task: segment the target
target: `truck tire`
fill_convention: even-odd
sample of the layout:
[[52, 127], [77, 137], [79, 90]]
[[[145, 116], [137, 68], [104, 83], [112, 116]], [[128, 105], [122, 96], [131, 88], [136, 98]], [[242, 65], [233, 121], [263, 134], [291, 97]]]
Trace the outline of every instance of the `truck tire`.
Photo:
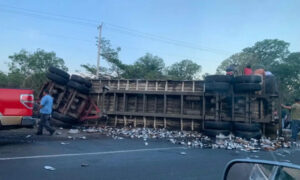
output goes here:
[[239, 131], [252, 131], [250, 132], [260, 131], [261, 129], [261, 124], [257, 123], [240, 123], [236, 122], [235, 124], [234, 122], [234, 130]]
[[265, 81], [265, 90], [266, 94], [278, 94], [279, 90], [278, 92], [278, 86], [275, 76], [266, 76]]
[[206, 83], [205, 84], [205, 91], [228, 91], [230, 87], [230, 84], [226, 82], [208, 82]]
[[88, 80], [80, 76], [76, 75], [72, 75], [71, 78], [71, 80], [77, 82], [81, 84], [84, 84], [86, 87], [91, 88], [92, 87], [92, 83]]
[[262, 89], [261, 84], [255, 83], [237, 83], [239, 84], [235, 84], [234, 87], [234, 91], [237, 92], [247, 92], [260, 91]]
[[68, 81], [68, 79], [63, 78], [63, 77], [53, 73], [48, 72], [46, 75], [48, 79], [49, 79], [58, 84], [62, 85], [66, 85]]
[[69, 79], [70, 77], [70, 75], [66, 72], [58, 68], [51, 66], [51, 68], [50, 66], [48, 70], [50, 70], [48, 71], [54, 74], [56, 74], [66, 79]]
[[234, 82], [237, 83], [260, 83], [261, 81], [261, 76], [257, 75], [243, 75], [241, 76], [237, 76], [234, 78]]
[[253, 131], [255, 132], [249, 131], [236, 131], [234, 132], [235, 136], [248, 139], [254, 138], [255, 139], [260, 139], [262, 135], [261, 131]]
[[210, 129], [225, 130], [231, 130], [232, 128], [232, 124], [231, 122], [219, 121], [204, 121], [204, 128], [206, 129]]
[[52, 115], [53, 118], [63, 122], [65, 123], [69, 123], [72, 124], [76, 123], [76, 119], [73, 118], [69, 116], [65, 115], [62, 114], [57, 112], [53, 112]]
[[69, 87], [74, 89], [83, 94], [89, 94], [89, 88], [88, 88], [84, 85], [79, 83], [72, 80], [68, 82], [67, 85]]
[[205, 78], [205, 82], [225, 82], [229, 83], [232, 82], [233, 78], [232, 76], [224, 75], [209, 75], [211, 76], [206, 76]]
[[229, 130], [224, 130], [210, 129], [204, 129], [203, 132], [204, 134], [211, 137], [215, 137], [220, 134], [222, 134], [226, 136], [227, 136], [231, 133], [230, 132]]

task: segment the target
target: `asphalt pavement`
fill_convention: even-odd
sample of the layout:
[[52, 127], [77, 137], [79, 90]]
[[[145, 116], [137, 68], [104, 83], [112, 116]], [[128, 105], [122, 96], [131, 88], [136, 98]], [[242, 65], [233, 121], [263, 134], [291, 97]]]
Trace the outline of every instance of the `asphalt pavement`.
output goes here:
[[[199, 149], [189, 148], [179, 145], [174, 145], [167, 141], [150, 139], [147, 146], [143, 139], [131, 139], [125, 138], [116, 140], [103, 135], [93, 135], [83, 134], [87, 139], [80, 139], [81, 135], [74, 139], [69, 139], [66, 134], [51, 136], [47, 135], [39, 136], [34, 135], [35, 130], [29, 129], [21, 129], [17, 130], [10, 130], [0, 131], [0, 180], [15, 179], [32, 179], [30, 180], [41, 179], [47, 180], [50, 179], [73, 179], [71, 180], [84, 179], [141, 179], [145, 180], [150, 179], [222, 179], [223, 172], [226, 165], [230, 160], [243, 158], [272, 160], [290, 162], [300, 165], [300, 150], [296, 149], [281, 149], [274, 152], [259, 152], [253, 153], [235, 150], [209, 149]], [[53, 171], [44, 169], [44, 166], [50, 166], [56, 168]]]

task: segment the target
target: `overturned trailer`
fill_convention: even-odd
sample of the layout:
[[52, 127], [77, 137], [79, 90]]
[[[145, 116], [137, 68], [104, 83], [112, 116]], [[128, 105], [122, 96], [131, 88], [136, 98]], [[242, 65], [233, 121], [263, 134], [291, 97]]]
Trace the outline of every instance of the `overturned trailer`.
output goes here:
[[43, 90], [48, 89], [54, 98], [53, 115], [52, 113], [53, 122], [64, 122], [59, 125], [72, 125], [78, 123], [95, 124], [104, 123], [106, 125], [124, 127], [124, 126], [139, 127], [162, 128], [192, 131], [200, 131], [211, 136], [215, 136], [221, 133], [226, 135], [232, 132], [236, 135], [247, 138], [259, 138], [262, 134], [269, 135], [277, 135], [280, 131], [281, 127], [280, 118], [280, 108], [276, 80], [274, 76], [259, 76], [255, 75], [247, 76], [235, 76], [217, 75], [207, 76], [204, 81], [181, 81], [159, 80], [106, 80], [102, 79], [94, 80], [89, 80], [76, 75], [71, 76], [67, 73], [59, 69], [52, 67], [47, 74], [49, 81], [45, 83], [40, 93], [41, 98]]
[[[280, 129], [279, 114], [278, 92], [276, 92], [273, 78], [261, 80], [260, 76], [241, 76], [235, 77], [220, 75], [208, 76], [205, 81], [198, 81], [142, 80], [91, 80], [92, 86], [90, 93], [90, 97], [97, 105], [107, 117], [106, 124], [113, 126], [147, 127], [154, 128], [166, 128], [182, 130], [192, 130], [202, 131], [208, 135], [214, 136], [220, 133], [227, 135], [231, 132], [237, 135], [247, 138], [259, 138], [262, 134], [273, 135], [278, 134]], [[109, 87], [110, 91], [103, 91], [104, 87]]]

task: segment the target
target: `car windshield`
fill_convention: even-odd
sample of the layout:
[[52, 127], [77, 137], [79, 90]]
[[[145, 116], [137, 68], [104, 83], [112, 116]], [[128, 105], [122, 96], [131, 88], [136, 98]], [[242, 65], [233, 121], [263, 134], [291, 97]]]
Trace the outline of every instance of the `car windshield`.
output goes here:
[[[14, 0], [0, 1], [0, 179], [178, 179], [221, 179], [227, 164], [234, 159], [266, 160], [300, 165], [300, 142], [299, 138], [300, 126], [300, 13], [300, 1], [292, 0], [274, 2], [254, 0], [236, 1], [204, 0], [200, 1], [166, 0], [140, 1], [136, 0], [42, 1], [34, 0], [22, 1]], [[260, 178], [262, 171], [265, 177], [272, 176], [273, 169], [262, 166], [252, 166], [256, 170], [252, 177]], [[282, 172], [295, 177], [296, 173], [282, 167]], [[237, 170], [235, 175], [242, 173]]]

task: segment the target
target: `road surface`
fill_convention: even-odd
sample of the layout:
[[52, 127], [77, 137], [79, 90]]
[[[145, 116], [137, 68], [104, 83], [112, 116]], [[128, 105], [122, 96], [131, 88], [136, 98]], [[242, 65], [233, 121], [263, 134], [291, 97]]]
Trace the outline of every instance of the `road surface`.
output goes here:
[[[262, 152], [252, 153], [234, 150], [208, 149], [195, 149], [173, 144], [165, 140], [148, 140], [147, 147], [143, 139], [123, 139], [115, 140], [110, 137], [100, 135], [86, 136], [88, 139], [68, 139], [67, 134], [57, 135], [51, 137], [47, 135], [41, 136], [34, 135], [35, 130], [29, 129], [18, 129], [20, 130], [0, 131], [0, 180], [8, 179], [15, 180], [24, 179], [41, 179], [48, 180], [67, 179], [78, 180], [87, 179], [91, 180], [96, 179], [141, 179], [145, 180], [150, 179], [221, 179], [226, 165], [230, 160], [240, 158], [264, 159], [282, 161], [290, 161], [300, 165], [300, 153], [299, 149], [279, 150], [276, 152]], [[46, 165], [54, 167], [54, 171], [43, 169]], [[279, 156], [277, 152], [281, 152]]]

